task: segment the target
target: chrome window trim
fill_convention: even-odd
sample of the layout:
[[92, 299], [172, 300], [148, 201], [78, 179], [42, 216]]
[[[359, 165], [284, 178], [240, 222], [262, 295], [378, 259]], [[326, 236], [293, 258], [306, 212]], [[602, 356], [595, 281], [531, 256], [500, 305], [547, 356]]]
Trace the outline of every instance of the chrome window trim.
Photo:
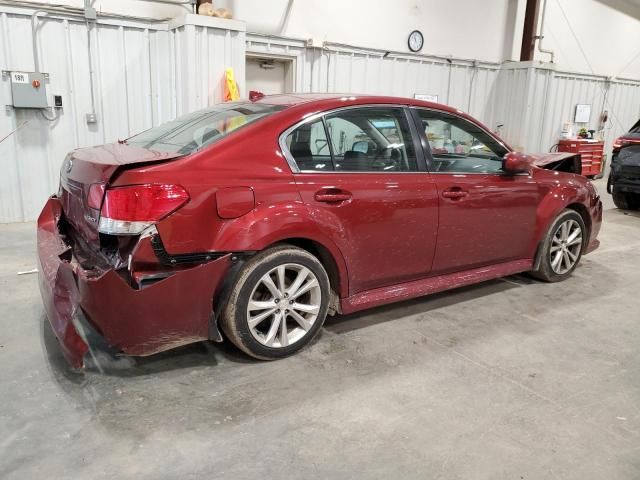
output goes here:
[[364, 174], [366, 175], [371, 174], [378, 175], [382, 175], [417, 174], [423, 175], [430, 172], [421, 171], [417, 170], [413, 171], [352, 171], [334, 170], [330, 171], [314, 170], [299, 170], [293, 173], [312, 174], [356, 174], [360, 175]]
[[497, 172], [438, 172], [430, 171], [427, 173], [434, 175], [481, 175], [504, 176], [510, 176], [508, 177], [517, 176], [525, 176], [532, 177], [532, 174], [524, 172], [519, 173]]
[[[421, 174], [428, 173], [419, 170], [403, 172], [365, 171], [340, 171], [333, 170], [329, 171], [313, 170], [300, 170], [294, 158], [287, 148], [286, 139], [295, 129], [305, 124], [313, 122], [328, 115], [341, 111], [359, 108], [395, 108], [403, 110], [403, 114], [408, 125], [411, 120], [404, 111], [405, 108], [413, 106], [406, 104], [384, 104], [364, 104], [344, 106], [329, 110], [315, 113], [291, 126], [280, 134], [278, 143], [281, 151], [293, 173], [312, 173], [335, 174], [383, 174], [387, 175], [394, 174]], [[416, 167], [418, 167], [418, 159], [416, 154]], [[327, 142], [331, 142], [331, 138], [327, 138]], [[415, 140], [411, 138], [412, 143]]]

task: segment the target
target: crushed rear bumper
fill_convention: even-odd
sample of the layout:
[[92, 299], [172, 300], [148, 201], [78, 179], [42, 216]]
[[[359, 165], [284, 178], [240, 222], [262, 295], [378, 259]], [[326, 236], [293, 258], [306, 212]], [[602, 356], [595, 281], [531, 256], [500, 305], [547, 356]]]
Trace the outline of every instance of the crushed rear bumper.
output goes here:
[[59, 224], [62, 214], [61, 204], [56, 197], [50, 197], [38, 220], [37, 231], [39, 274], [39, 286], [47, 317], [60, 344], [65, 357], [74, 368], [81, 368], [94, 348], [105, 348], [131, 355], [145, 356], [190, 343], [208, 339], [213, 315], [213, 300], [230, 266], [230, 255], [188, 268], [172, 271], [169, 276], [144, 288], [135, 288], [116, 269], [100, 269], [86, 270], [75, 260], [72, 247], [60, 233]]

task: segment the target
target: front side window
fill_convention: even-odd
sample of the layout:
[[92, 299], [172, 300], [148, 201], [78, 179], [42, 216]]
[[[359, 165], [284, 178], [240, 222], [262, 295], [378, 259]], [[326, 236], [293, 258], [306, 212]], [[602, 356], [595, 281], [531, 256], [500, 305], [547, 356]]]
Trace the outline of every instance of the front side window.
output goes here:
[[147, 130], [126, 140], [126, 144], [168, 153], [189, 154], [222, 138], [235, 130], [283, 109], [283, 106], [252, 103], [235, 103], [218, 105], [182, 116], [158, 126]]
[[405, 114], [402, 108], [386, 107], [361, 107], [345, 109], [330, 114], [313, 122], [303, 124], [286, 136], [286, 147], [301, 171], [385, 172], [405, 172], [418, 171], [415, 150]]
[[347, 109], [329, 114], [325, 118], [331, 141], [336, 171], [397, 172], [417, 171], [417, 162], [412, 140], [403, 108], [374, 107]]
[[508, 151], [484, 130], [468, 121], [454, 115], [442, 112], [423, 110], [417, 110], [433, 157], [431, 168], [435, 172], [460, 173], [501, 173], [503, 157]]

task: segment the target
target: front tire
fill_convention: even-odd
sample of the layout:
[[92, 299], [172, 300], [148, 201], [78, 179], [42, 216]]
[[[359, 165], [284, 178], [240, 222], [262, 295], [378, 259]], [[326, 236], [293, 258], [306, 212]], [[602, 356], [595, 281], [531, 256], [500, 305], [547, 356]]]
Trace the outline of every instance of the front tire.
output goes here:
[[587, 231], [582, 217], [574, 210], [566, 209], [556, 218], [548, 230], [539, 252], [541, 256], [538, 269], [530, 273], [535, 277], [548, 282], [556, 282], [564, 280], [574, 271], [580, 260], [585, 244]]
[[616, 207], [620, 209], [627, 210], [637, 210], [640, 206], [640, 195], [635, 194], [626, 192], [621, 192], [614, 188], [612, 194], [613, 201]]
[[264, 251], [251, 258], [243, 267], [231, 292], [221, 318], [221, 329], [237, 347], [252, 357], [264, 360], [270, 360], [289, 356], [304, 347], [316, 336], [325, 320], [329, 304], [330, 286], [326, 271], [318, 259], [305, 250], [288, 245], [282, 245]]

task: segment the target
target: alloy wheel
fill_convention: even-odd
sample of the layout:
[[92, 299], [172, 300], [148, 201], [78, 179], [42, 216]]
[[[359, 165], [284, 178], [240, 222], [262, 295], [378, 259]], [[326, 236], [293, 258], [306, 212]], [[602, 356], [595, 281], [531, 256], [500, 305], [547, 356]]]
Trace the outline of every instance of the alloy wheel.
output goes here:
[[570, 271], [578, 261], [583, 244], [582, 231], [581, 227], [577, 221], [573, 219], [569, 219], [558, 225], [552, 239], [549, 255], [552, 270], [557, 274], [562, 275]]
[[250, 296], [247, 308], [247, 320], [250, 331], [254, 338], [263, 345], [273, 348], [282, 348], [287, 347], [301, 340], [311, 328], [318, 318], [322, 299], [322, 291], [316, 275], [305, 266], [293, 263], [287, 263], [274, 268], [260, 278]]

